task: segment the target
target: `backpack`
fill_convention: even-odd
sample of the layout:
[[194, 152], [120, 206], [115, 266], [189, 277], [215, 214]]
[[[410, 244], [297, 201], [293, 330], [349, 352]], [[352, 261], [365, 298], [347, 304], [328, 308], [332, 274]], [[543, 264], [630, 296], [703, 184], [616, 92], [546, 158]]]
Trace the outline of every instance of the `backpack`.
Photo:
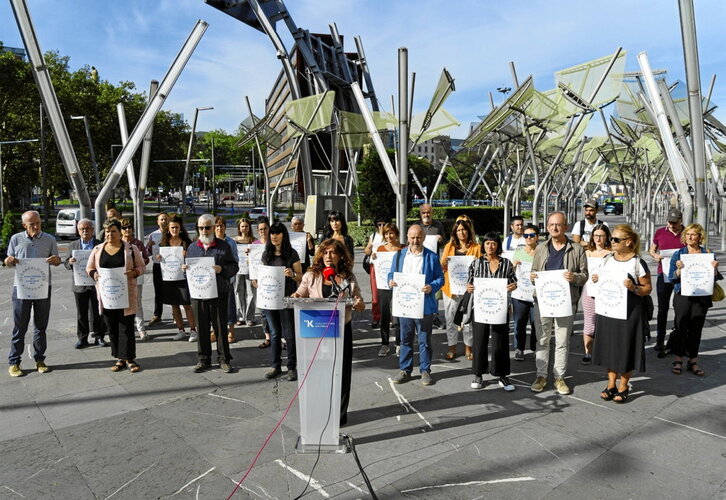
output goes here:
[[[586, 222], [584, 218], [583, 220], [580, 221], [580, 229], [579, 234], [581, 238], [584, 234], [584, 230]], [[596, 225], [600, 224], [604, 224], [604, 222], [598, 219], [596, 221]]]

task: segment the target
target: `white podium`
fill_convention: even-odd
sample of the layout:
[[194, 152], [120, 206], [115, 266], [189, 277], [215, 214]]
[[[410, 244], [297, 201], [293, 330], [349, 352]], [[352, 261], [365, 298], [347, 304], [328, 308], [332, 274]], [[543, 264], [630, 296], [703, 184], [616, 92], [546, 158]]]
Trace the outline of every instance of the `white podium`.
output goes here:
[[[335, 299], [314, 299], [308, 298], [286, 299], [287, 306], [293, 306], [294, 312], [298, 378], [299, 387], [304, 381], [298, 397], [300, 416], [300, 434], [295, 448], [297, 453], [345, 453], [349, 451], [349, 447], [339, 434], [341, 394], [341, 379], [343, 359], [343, 342], [346, 300], [341, 300], [336, 306]], [[315, 359], [311, 366], [314, 354]]]

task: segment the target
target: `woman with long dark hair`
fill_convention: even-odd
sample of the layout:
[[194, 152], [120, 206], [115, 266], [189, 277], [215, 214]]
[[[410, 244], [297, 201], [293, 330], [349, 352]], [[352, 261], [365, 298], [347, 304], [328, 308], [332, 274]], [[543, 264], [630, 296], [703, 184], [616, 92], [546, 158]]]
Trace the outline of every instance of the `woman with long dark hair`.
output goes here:
[[[381, 317], [380, 324], [381, 342], [381, 346], [378, 353], [378, 357], [385, 357], [389, 352], [391, 322], [393, 321], [393, 327], [395, 331], [396, 341], [396, 354], [397, 356], [400, 344], [400, 333], [396, 318], [392, 318], [392, 289], [377, 288]], [[383, 228], [383, 232], [385, 239], [385, 243], [378, 246], [373, 255], [374, 262], [378, 253], [387, 252], [396, 252], [404, 248], [399, 239], [399, 229], [395, 223], [386, 223]], [[374, 270], [372, 270], [370, 275], [374, 275]]]
[[349, 236], [347, 224], [344, 213], [334, 210], [329, 212], [326, 225], [323, 234], [323, 240], [331, 238], [339, 241], [345, 245], [352, 259], [354, 260], [354, 244], [353, 239]]
[[[364, 310], [365, 306], [357, 280], [352, 271], [353, 261], [345, 246], [339, 241], [335, 239], [327, 239], [319, 245], [310, 267], [306, 273], [293, 297], [301, 297], [324, 298], [335, 296], [334, 279], [336, 286], [341, 287], [346, 280], [350, 285], [342, 292], [342, 298], [351, 297], [355, 299], [353, 304], [346, 307], [344, 335], [343, 361], [341, 383], [341, 403], [340, 424], [344, 426], [347, 422], [347, 409], [350, 397], [353, 342], [352, 335], [352, 310], [360, 311]], [[335, 270], [334, 278], [326, 278], [323, 273], [324, 269], [329, 267]]]
[[[297, 380], [297, 367], [294, 328], [294, 318], [292, 309], [284, 309], [280, 310], [262, 310], [270, 329], [271, 359], [271, 367], [264, 376], [269, 379], [275, 378], [281, 374], [281, 339], [285, 337], [287, 348], [287, 378], [291, 381]], [[274, 222], [269, 229], [269, 235], [261, 260], [263, 265], [284, 267], [285, 284], [284, 295], [289, 296], [293, 294], [302, 278], [302, 266], [298, 255], [291, 245], [287, 228], [280, 222]], [[252, 286], [258, 286], [255, 279]]]
[[[590, 295], [591, 280], [588, 280], [584, 286], [581, 296], [583, 311], [583, 332], [584, 356], [581, 363], [585, 365], [590, 365], [591, 361], [595, 331], [595, 297]], [[588, 259], [597, 259], [601, 260], [612, 251], [611, 242], [610, 240], [611, 236], [608, 226], [604, 224], [596, 224], [592, 230], [590, 240], [586, 247], [586, 255]], [[595, 269], [588, 269], [591, 275], [598, 271]], [[594, 262], [599, 262], [590, 260], [589, 263]]]
[[[246, 324], [248, 326], [254, 326], [255, 302], [255, 298], [248, 272], [237, 274], [235, 284], [236, 314], [238, 327]], [[237, 230], [238, 234], [235, 240], [236, 244], [248, 245], [256, 241], [252, 231], [252, 224], [250, 219], [242, 217], [237, 222]], [[247, 254], [243, 255], [239, 255], [240, 259], [247, 259]]]

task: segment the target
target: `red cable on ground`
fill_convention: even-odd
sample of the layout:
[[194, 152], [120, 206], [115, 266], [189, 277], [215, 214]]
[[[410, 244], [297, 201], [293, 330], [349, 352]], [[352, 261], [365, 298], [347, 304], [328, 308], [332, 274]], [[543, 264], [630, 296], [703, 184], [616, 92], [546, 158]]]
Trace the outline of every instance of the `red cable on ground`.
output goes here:
[[[229, 500], [234, 495], [251, 471], [270, 440], [281, 425], [299, 394], [304, 385], [314, 363], [316, 359], [319, 348], [326, 335], [333, 318], [333, 314], [331, 314], [329, 320], [321, 337], [317, 345], [305, 374], [300, 383], [298, 388], [287, 406], [282, 416], [278, 421], [275, 426], [267, 437], [254, 458], [251, 464], [240, 481], [238, 482], [233, 490], [227, 498]], [[342, 293], [338, 297], [335, 303], [335, 309], [337, 309]]]

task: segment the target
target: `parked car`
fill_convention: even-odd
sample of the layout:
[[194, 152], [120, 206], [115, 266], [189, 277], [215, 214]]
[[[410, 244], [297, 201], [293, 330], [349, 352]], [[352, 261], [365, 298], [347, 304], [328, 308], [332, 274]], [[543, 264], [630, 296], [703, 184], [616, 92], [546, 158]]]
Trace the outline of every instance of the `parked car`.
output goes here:
[[[63, 209], [58, 212], [56, 220], [56, 236], [61, 239], [74, 238], [78, 237], [77, 230], [77, 223], [81, 218], [81, 209]], [[92, 210], [91, 219], [94, 219], [95, 215], [95, 210]]]
[[[253, 207], [249, 212], [249, 216], [250, 220], [257, 220], [261, 216], [267, 216], [267, 211], [266, 207]], [[279, 213], [274, 211], [274, 216], [273, 220], [277, 220], [279, 217]]]
[[623, 215], [623, 202], [608, 202], [604, 205], [603, 212], [606, 215]]

